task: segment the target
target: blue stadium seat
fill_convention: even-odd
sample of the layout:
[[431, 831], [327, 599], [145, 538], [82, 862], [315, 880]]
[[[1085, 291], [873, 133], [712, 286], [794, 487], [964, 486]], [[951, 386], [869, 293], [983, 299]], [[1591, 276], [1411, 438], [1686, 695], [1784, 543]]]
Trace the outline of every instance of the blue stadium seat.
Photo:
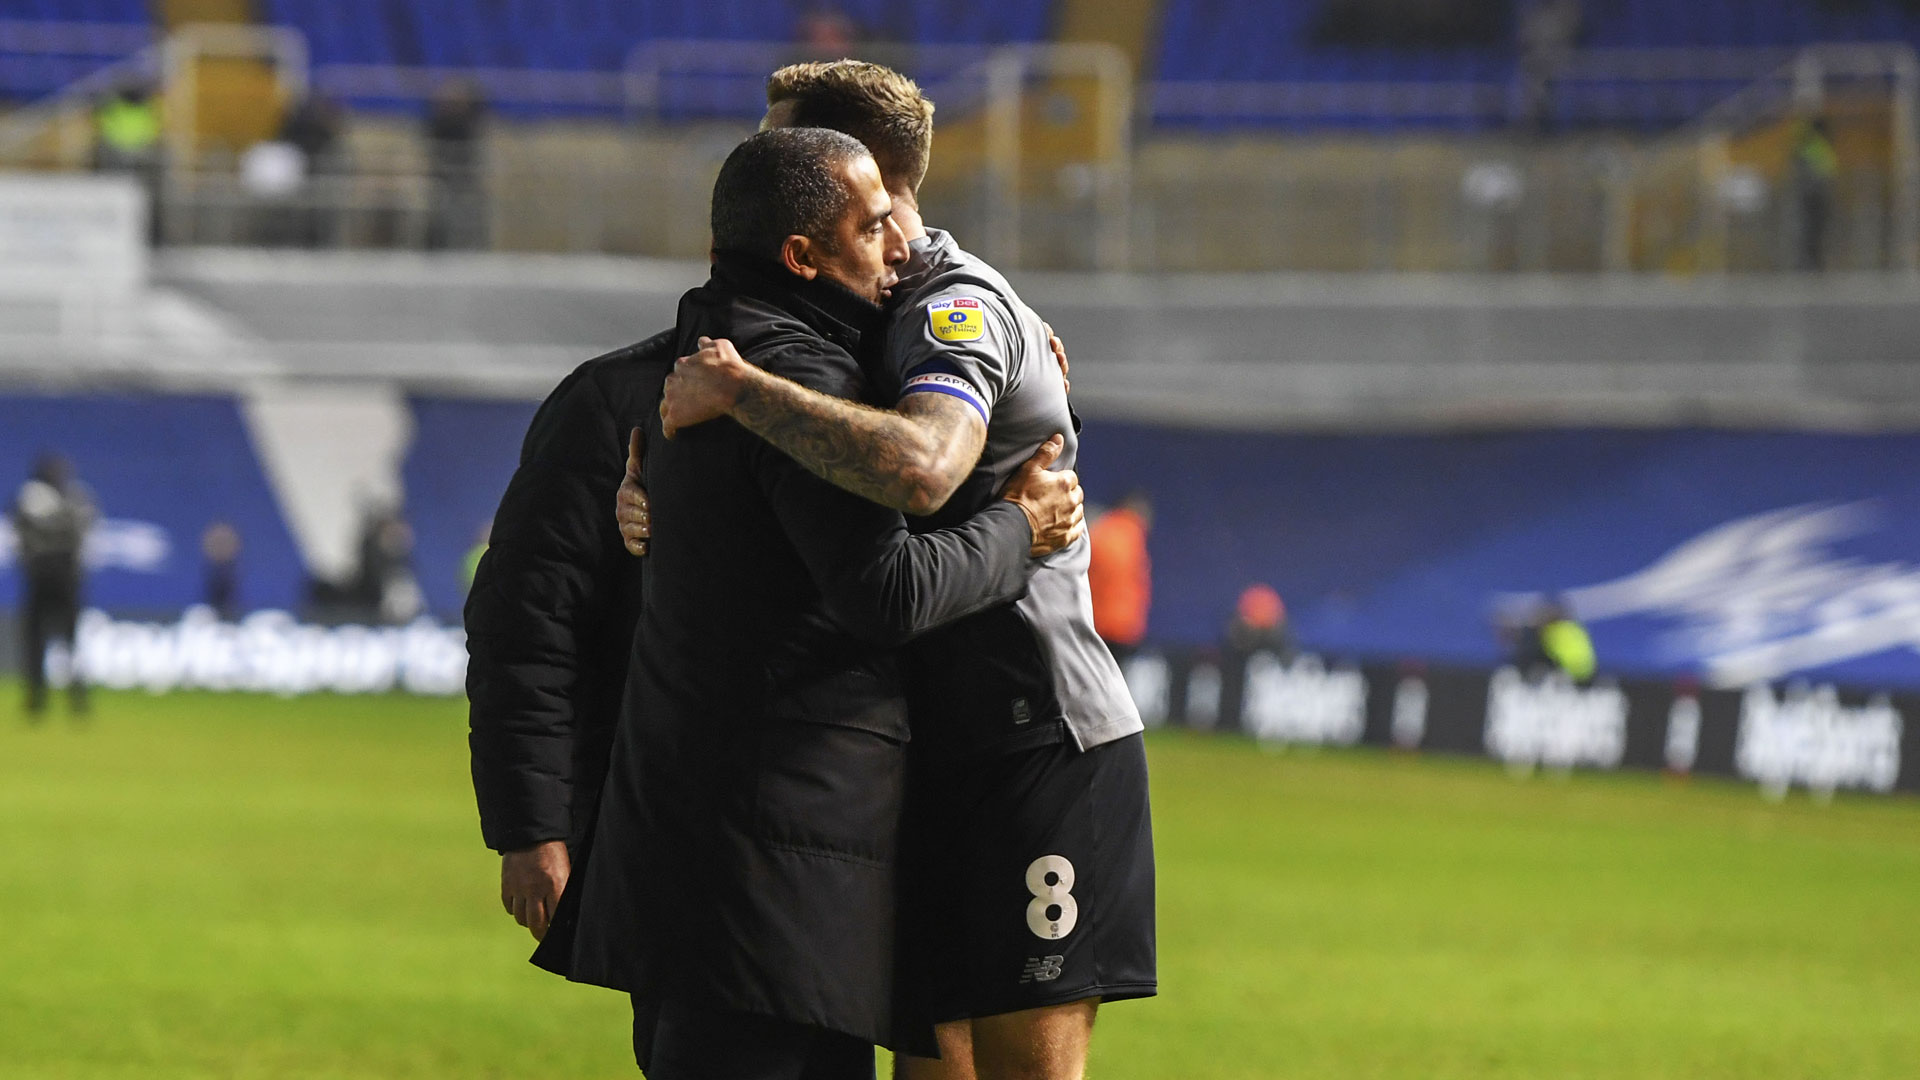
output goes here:
[[[618, 70], [634, 46], [646, 40], [681, 39], [762, 41], [789, 39], [807, 13], [819, 5], [811, 0], [699, 0], [638, 4], [625, 0], [262, 0], [263, 20], [300, 29], [313, 41], [315, 63], [409, 63], [435, 66], [540, 68], [558, 70]], [[853, 0], [836, 6], [867, 36], [878, 39], [962, 45], [1045, 40], [1052, 28], [1054, 0], [905, 0]], [[23, 0], [0, 0], [0, 6], [19, 6]]]
[[13, 21], [88, 22], [150, 24], [152, 19], [145, 0], [0, 0], [0, 20]]
[[[661, 39], [778, 40], [792, 37], [807, 12], [833, 5], [869, 38], [963, 47], [1050, 37], [1057, 0], [818, 0], [326, 0], [259, 0], [262, 21], [298, 28], [307, 36], [315, 65], [348, 64], [618, 72], [637, 43]], [[1327, 0], [1167, 0], [1150, 78], [1172, 85], [1227, 82], [1476, 83], [1497, 89], [1514, 81], [1517, 55], [1510, 44], [1480, 48], [1410, 49], [1315, 46], [1310, 30]], [[1816, 0], [1588, 0], [1584, 45], [1595, 48], [1701, 47], [1784, 48], [1815, 42], [1920, 41], [1920, 19], [1909, 0], [1861, 0], [1849, 6]], [[1655, 93], [1598, 83], [1563, 89], [1555, 106], [1565, 123], [1658, 125], [1717, 100], [1731, 87], [1705, 78]], [[101, 52], [67, 57], [7, 52], [0, 40], [0, 94], [16, 100], [46, 94], [116, 57]], [[0, 0], [0, 21], [87, 21], [152, 25], [148, 0]], [[1261, 121], [1256, 114], [1224, 118], [1168, 105], [1155, 113], [1161, 124], [1231, 125]], [[1311, 121], [1312, 126], [1373, 128], [1383, 123], [1377, 112], [1357, 107]], [[1430, 116], [1402, 117], [1391, 124], [1468, 128], [1494, 120], [1463, 118], [1437, 106]], [[732, 94], [688, 88], [682, 106], [688, 110], [736, 111]]]
[[[73, 48], [55, 52], [16, 45], [0, 26], [0, 99], [17, 102], [43, 98], [125, 57], [130, 53], [126, 37], [115, 34], [115, 40], [96, 39], [90, 45], [83, 37]], [[152, 28], [153, 22], [145, 0], [0, 0], [0, 24], [69, 23], [119, 24], [132, 29]]]
[[[1310, 31], [1327, 0], [1167, 0], [1155, 77], [1174, 86], [1154, 119], [1168, 125], [1229, 127], [1264, 122], [1255, 114], [1222, 117], [1180, 107], [1179, 84], [1233, 81], [1274, 82], [1512, 83], [1518, 54], [1511, 44], [1481, 49], [1334, 48], [1313, 44]], [[1854, 8], [1809, 0], [1587, 0], [1583, 45], [1590, 48], [1789, 48], [1822, 42], [1920, 42], [1920, 16], [1906, 0], [1860, 0]], [[1702, 79], [1649, 95], [1591, 83], [1564, 89], [1556, 105], [1562, 122], [1654, 127], [1706, 108], [1738, 87], [1723, 80]], [[1372, 127], [1370, 117], [1328, 116], [1312, 126]], [[1458, 126], [1458, 122], [1439, 116], [1402, 118], [1403, 126]]]
[[[820, 0], [678, 0], [638, 3], [628, 0], [261, 0], [263, 21], [300, 29], [310, 40], [313, 64], [391, 64], [445, 68], [497, 68], [615, 72], [622, 69], [634, 47], [644, 42], [671, 39], [760, 41], [792, 39], [806, 14], [823, 6]], [[1051, 34], [1056, 0], [846, 0], [835, 5], [866, 38], [962, 46], [1045, 40]], [[682, 88], [669, 110], [681, 115], [732, 114], [757, 111], [758, 97], [704, 87]], [[396, 103], [351, 101], [362, 108]]]

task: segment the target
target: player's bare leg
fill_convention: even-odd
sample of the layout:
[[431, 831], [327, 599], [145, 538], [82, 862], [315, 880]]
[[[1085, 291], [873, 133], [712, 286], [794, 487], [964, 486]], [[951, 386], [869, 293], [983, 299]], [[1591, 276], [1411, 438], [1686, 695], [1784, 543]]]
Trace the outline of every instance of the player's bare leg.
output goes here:
[[1098, 999], [1089, 1000], [981, 1018], [972, 1020], [972, 1052], [978, 1080], [1083, 1080]]
[[899, 1054], [895, 1055], [894, 1080], [976, 1080], [973, 1055], [971, 1020], [958, 1020], [937, 1025], [935, 1033], [942, 1057], [938, 1060]]

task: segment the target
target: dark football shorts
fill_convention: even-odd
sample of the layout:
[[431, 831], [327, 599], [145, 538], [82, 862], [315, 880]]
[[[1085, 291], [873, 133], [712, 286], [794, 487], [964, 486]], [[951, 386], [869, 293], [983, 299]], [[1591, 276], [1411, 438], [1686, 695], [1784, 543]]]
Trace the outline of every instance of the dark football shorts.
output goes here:
[[1081, 753], [1070, 741], [965, 760], [925, 759], [911, 765], [902, 841], [898, 1013], [901, 1049], [935, 1057], [930, 1030], [938, 1023], [1098, 998], [1108, 1001], [1154, 995], [1157, 987], [1153, 853], [1144, 740], [1138, 734]]

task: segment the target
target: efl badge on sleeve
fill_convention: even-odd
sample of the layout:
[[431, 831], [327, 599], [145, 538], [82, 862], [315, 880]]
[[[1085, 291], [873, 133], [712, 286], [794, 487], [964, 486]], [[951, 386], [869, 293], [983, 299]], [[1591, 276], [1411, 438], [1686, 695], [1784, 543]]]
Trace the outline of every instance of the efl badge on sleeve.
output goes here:
[[980, 301], [973, 298], [960, 297], [930, 304], [927, 309], [933, 335], [941, 342], [960, 342], [979, 340], [984, 334], [984, 312]]

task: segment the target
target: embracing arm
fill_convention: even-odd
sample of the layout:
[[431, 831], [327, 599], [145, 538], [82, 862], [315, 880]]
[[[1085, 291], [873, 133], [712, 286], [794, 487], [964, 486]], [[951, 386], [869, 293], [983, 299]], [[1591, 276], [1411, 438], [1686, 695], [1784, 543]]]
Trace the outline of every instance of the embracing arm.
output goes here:
[[[901, 514], [832, 485], [764, 438], [751, 437], [738, 425], [724, 425], [719, 434], [743, 440], [747, 460], [773, 515], [841, 627], [875, 644], [887, 646], [1016, 597], [1024, 591], [1031, 560], [1071, 544], [1084, 530], [1084, 512], [1077, 477], [1071, 470], [1051, 471], [1065, 444], [1058, 434], [1046, 442], [1010, 479], [999, 500], [953, 528], [912, 536]], [[768, 370], [825, 393], [848, 390], [856, 384], [849, 356], [823, 342], [802, 342], [757, 356]]]
[[907, 514], [923, 516], [939, 510], [971, 472], [984, 446], [986, 426], [978, 411], [958, 398], [932, 393], [908, 394], [896, 411], [877, 409], [812, 390], [743, 361], [729, 341], [705, 342], [701, 351], [680, 361], [668, 382], [661, 412], [667, 433], [727, 414], [821, 478], [846, 491]]
[[1012, 477], [1001, 499], [956, 527], [911, 536], [899, 514], [854, 498], [805, 473], [794, 460], [761, 442], [758, 472], [777, 517], [835, 615], [846, 629], [874, 644], [891, 647], [928, 630], [1016, 598], [1025, 590], [1030, 558], [1045, 556], [1077, 540], [1084, 531], [1082, 496], [1075, 472], [1048, 470], [1058, 458], [1064, 443], [1057, 435], [1041, 447]]

